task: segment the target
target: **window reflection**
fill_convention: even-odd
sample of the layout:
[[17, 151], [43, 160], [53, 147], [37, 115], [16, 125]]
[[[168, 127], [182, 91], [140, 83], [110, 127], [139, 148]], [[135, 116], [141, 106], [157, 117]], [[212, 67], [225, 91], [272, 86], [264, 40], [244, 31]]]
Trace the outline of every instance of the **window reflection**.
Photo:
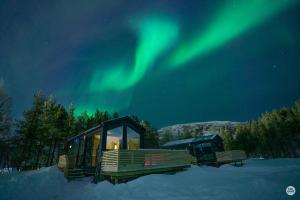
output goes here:
[[93, 139], [91, 135], [87, 136], [86, 137], [86, 150], [85, 148], [86, 152], [85, 163], [87, 166], [91, 166], [92, 154], [92, 139]]
[[140, 147], [140, 135], [136, 132], [130, 128], [128, 126], [127, 128], [127, 148], [132, 150], [133, 149], [139, 149]]
[[86, 137], [86, 153], [85, 162], [86, 166], [96, 166], [97, 160], [97, 153], [99, 149], [101, 140], [101, 133], [99, 132], [92, 135], [90, 135]]
[[115, 150], [117, 149], [121, 149], [122, 147], [122, 143], [123, 127], [121, 126], [122, 127], [118, 127], [107, 131], [107, 136], [106, 149], [112, 150], [115, 149]]
[[84, 141], [84, 137], [81, 137], [79, 140], [79, 146], [78, 157], [76, 163], [77, 166], [81, 165], [83, 161], [84, 155], [84, 143], [85, 145]]
[[97, 158], [97, 153], [99, 149], [101, 138], [101, 136], [99, 132], [97, 135], [96, 133], [93, 137], [93, 141], [92, 156], [92, 166], [96, 166]]

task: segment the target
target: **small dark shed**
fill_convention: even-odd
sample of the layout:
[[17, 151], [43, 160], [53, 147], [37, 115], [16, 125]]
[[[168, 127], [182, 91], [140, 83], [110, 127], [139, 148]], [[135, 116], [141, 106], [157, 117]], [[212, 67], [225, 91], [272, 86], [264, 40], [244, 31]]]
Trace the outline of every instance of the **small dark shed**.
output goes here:
[[66, 150], [68, 155], [73, 155], [76, 157], [75, 166], [79, 168], [92, 168], [96, 167], [97, 162], [101, 151], [107, 150], [120, 149], [139, 149], [144, 148], [144, 135], [145, 129], [138, 123], [129, 117], [127, 116], [110, 120], [104, 122], [99, 125], [85, 131], [69, 139], [66, 143]]
[[193, 138], [178, 140], [171, 141], [166, 143], [162, 146], [162, 148], [167, 149], [188, 149], [191, 155], [195, 156], [199, 162], [202, 161], [209, 161], [215, 159], [215, 152], [219, 152], [224, 151], [223, 141], [221, 137], [219, 135], [215, 134], [208, 134], [206, 135], [205, 135]]

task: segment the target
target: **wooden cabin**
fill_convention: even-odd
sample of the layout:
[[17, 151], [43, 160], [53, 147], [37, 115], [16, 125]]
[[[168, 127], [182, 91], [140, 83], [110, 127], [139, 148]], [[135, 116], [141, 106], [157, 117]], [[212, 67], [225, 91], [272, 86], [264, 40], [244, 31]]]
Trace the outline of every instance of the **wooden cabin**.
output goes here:
[[161, 147], [167, 149], [184, 149], [188, 150], [191, 155], [195, 158], [194, 161], [198, 164], [208, 164], [212, 165], [217, 166], [228, 163], [232, 163], [241, 165], [243, 164], [243, 160], [247, 159], [245, 152], [241, 150], [224, 151], [223, 141], [220, 135], [212, 134], [205, 135], [193, 138], [178, 140], [168, 142]]
[[190, 153], [192, 156], [196, 157], [198, 163], [205, 162], [212, 162], [216, 160], [216, 152], [220, 152], [224, 151], [223, 141], [221, 137], [219, 135], [215, 134], [209, 134], [201, 136], [198, 137], [179, 140], [176, 140], [165, 143], [162, 147], [162, 148], [167, 149], [187, 149]]
[[145, 129], [138, 123], [133, 120], [129, 117], [122, 117], [115, 119], [106, 121], [99, 125], [69, 139], [66, 143], [66, 155], [60, 157], [59, 166], [64, 169], [66, 178], [78, 178], [84, 175], [99, 176], [116, 180], [130, 178], [151, 173], [158, 173], [175, 170], [182, 169], [190, 166], [191, 161], [191, 157], [186, 150], [173, 150], [151, 149], [144, 149], [144, 137]]
[[66, 143], [67, 155], [76, 155], [75, 165], [76, 167], [91, 168], [95, 168], [98, 161], [98, 157], [102, 150], [115, 150], [126, 149], [130, 150], [135, 149], [144, 149], [144, 135], [145, 129], [141, 125], [137, 123], [129, 117], [123, 117], [115, 119], [106, 121], [101, 124], [86, 131], [69, 139]]

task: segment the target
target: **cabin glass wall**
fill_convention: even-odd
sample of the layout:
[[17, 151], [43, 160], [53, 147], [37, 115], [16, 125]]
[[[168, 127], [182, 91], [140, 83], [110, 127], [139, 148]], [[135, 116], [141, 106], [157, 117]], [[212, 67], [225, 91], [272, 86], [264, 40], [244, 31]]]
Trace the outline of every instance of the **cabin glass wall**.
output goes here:
[[107, 132], [106, 149], [109, 150], [113, 150], [122, 149], [123, 133], [123, 126], [121, 126], [116, 128], [108, 130]]
[[135, 149], [139, 149], [140, 147], [140, 134], [139, 134], [135, 131], [128, 127], [127, 128], [127, 148], [131, 150]]
[[92, 160], [92, 141], [93, 143], [92, 139], [93, 139], [92, 135], [88, 135], [90, 136], [86, 136], [86, 140], [85, 153], [85, 166], [91, 166]]
[[201, 153], [206, 154], [208, 154], [213, 153], [212, 148], [212, 147], [211, 143], [200, 143], [202, 144], [198, 144], [197, 147], [200, 149]]
[[95, 167], [97, 163], [97, 157], [101, 142], [101, 135], [102, 134], [98, 133], [94, 135], [93, 136], [92, 156], [92, 166]]
[[80, 137], [82, 138], [79, 138], [79, 145], [78, 154], [76, 162], [76, 165], [79, 166], [82, 164], [84, 156], [84, 137]]
[[224, 151], [223, 141], [222, 140], [218, 140], [214, 142], [215, 150], [216, 152], [223, 151]]
[[212, 149], [212, 147], [211, 143], [202, 143], [197, 145], [196, 146], [196, 151], [197, 161], [200, 162], [204, 161], [208, 161], [210, 162], [215, 160], [215, 155]]
[[97, 162], [97, 155], [101, 142], [101, 134], [102, 133], [98, 132], [97, 133], [90, 135], [86, 137], [86, 149], [85, 153], [86, 153], [85, 161], [85, 165], [89, 167], [95, 167]]

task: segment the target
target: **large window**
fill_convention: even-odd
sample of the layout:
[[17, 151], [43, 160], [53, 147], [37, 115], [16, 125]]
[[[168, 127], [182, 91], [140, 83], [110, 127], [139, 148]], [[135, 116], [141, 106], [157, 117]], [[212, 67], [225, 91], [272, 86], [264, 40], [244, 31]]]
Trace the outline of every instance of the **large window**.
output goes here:
[[97, 133], [90, 135], [86, 137], [86, 156], [85, 160], [86, 166], [96, 166], [97, 160], [97, 155], [100, 145], [101, 140], [101, 136], [100, 132], [97, 132]]
[[84, 141], [84, 137], [80, 137], [79, 140], [79, 145], [78, 156], [76, 161], [76, 165], [79, 166], [82, 164], [84, 157], [84, 145], [85, 145]]
[[121, 126], [107, 131], [107, 138], [106, 145], [106, 149], [113, 150], [122, 149], [123, 131], [123, 127]]
[[94, 135], [93, 134], [93, 139], [92, 154], [92, 166], [96, 166], [97, 162], [97, 156], [98, 152], [101, 142], [101, 135], [102, 134], [98, 133]]
[[210, 143], [202, 143], [200, 144], [199, 144], [195, 147], [199, 148], [200, 152], [203, 154], [207, 154], [214, 153], [212, 151], [212, 147]]
[[86, 136], [85, 141], [86, 139], [85, 155], [85, 165], [87, 166], [91, 166], [92, 160], [92, 139], [93, 139], [92, 135], [88, 135], [90, 136]]
[[127, 128], [127, 148], [130, 149], [139, 149], [140, 147], [140, 135], [136, 132], [135, 131], [128, 127]]

